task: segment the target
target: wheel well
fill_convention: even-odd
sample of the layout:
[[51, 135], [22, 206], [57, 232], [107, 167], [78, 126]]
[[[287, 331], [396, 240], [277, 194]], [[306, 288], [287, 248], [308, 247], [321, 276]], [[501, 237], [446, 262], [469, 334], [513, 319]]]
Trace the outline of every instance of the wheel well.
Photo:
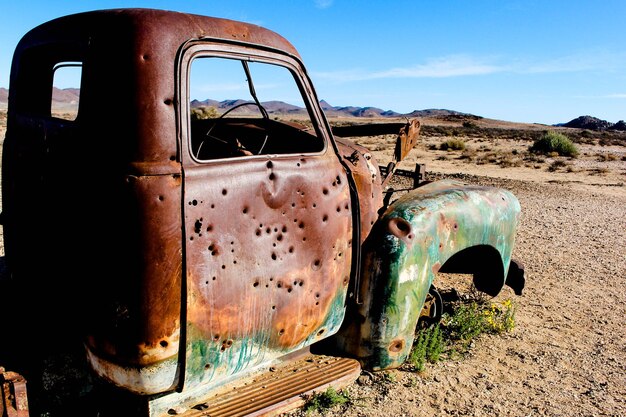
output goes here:
[[504, 269], [500, 253], [494, 247], [487, 245], [479, 245], [468, 248], [456, 253], [444, 263], [438, 272], [448, 273], [473, 274], [473, 283], [478, 290], [493, 296], [497, 295], [500, 291], [504, 284]]

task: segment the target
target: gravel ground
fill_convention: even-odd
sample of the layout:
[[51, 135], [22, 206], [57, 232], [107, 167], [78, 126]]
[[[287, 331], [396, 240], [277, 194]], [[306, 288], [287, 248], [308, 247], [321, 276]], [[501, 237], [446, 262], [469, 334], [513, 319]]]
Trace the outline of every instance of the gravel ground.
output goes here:
[[[507, 188], [517, 195], [523, 210], [514, 256], [524, 262], [527, 281], [523, 296], [517, 297], [508, 287], [496, 298], [512, 298], [517, 306], [515, 330], [502, 336], [482, 335], [468, 356], [431, 365], [422, 375], [395, 370], [386, 376], [365, 374], [347, 390], [356, 403], [348, 407], [338, 407], [323, 415], [330, 416], [432, 416], [436, 415], [511, 416], [626, 416], [626, 289], [626, 197], [606, 187], [593, 191], [575, 189], [563, 184], [548, 184], [475, 176], [460, 176], [465, 182]], [[292, 416], [305, 415], [298, 410]]]

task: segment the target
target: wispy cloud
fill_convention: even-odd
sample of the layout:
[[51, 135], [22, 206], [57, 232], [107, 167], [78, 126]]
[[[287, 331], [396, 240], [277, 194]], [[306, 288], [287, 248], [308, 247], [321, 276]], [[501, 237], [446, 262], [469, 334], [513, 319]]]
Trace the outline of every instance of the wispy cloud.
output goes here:
[[316, 73], [315, 76], [322, 79], [342, 82], [394, 78], [439, 78], [489, 74], [506, 71], [506, 67], [491, 64], [484, 60], [477, 59], [466, 55], [455, 55], [429, 59], [426, 63], [402, 68], [393, 68], [386, 70], [374, 72], [369, 72], [358, 70]]
[[314, 2], [316, 7], [320, 9], [324, 9], [328, 8], [333, 5], [333, 0], [315, 0]]
[[613, 94], [609, 94], [605, 96], [604, 97], [604, 98], [617, 99], [626, 99], [626, 93], [617, 93]]
[[338, 82], [344, 82], [383, 79], [398, 78], [440, 78], [470, 76], [479, 76], [500, 73], [535, 74], [560, 73], [594, 71], [615, 71], [626, 66], [626, 53], [617, 54], [603, 53], [595, 54], [577, 54], [558, 57], [545, 61], [539, 61], [516, 59], [507, 61], [501, 57], [476, 57], [465, 54], [453, 55], [427, 59], [425, 63], [404, 67], [398, 67], [380, 71], [350, 70], [313, 73], [318, 78]]

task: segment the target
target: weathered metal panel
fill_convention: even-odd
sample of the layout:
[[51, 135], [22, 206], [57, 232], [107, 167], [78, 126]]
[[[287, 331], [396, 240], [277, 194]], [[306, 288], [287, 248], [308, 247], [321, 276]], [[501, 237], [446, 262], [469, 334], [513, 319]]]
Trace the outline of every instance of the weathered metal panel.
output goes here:
[[181, 212], [182, 178], [176, 174], [159, 176], [128, 176], [126, 180], [133, 210], [126, 213], [132, 228], [136, 228], [137, 240], [136, 267], [126, 265], [130, 270], [120, 274], [123, 279], [111, 279], [107, 281], [107, 288], [101, 288], [95, 302], [99, 309], [91, 314], [97, 318], [87, 330], [87, 345], [89, 362], [97, 373], [121, 386], [138, 393], [154, 393], [174, 388], [178, 381], [178, 356], [181, 326], [182, 250]]
[[510, 261], [520, 209], [517, 199], [509, 192], [501, 189], [467, 186], [455, 181], [440, 181], [428, 184], [405, 195], [392, 204], [377, 223], [364, 246], [362, 277], [362, 293], [363, 304], [358, 307], [356, 322], [342, 330], [338, 340], [345, 350], [361, 359], [368, 368], [376, 370], [396, 367], [402, 364], [410, 351], [419, 314], [429, 288], [441, 266], [455, 254], [465, 249], [479, 245], [486, 245], [498, 251], [502, 263], [499, 276], [492, 276], [496, 288], [502, 288]]
[[352, 247], [352, 213], [349, 190], [345, 173], [334, 154], [327, 152], [322, 155], [263, 157], [230, 160], [186, 167], [185, 171], [184, 226], [186, 237], [187, 329], [186, 389], [205, 382], [214, 383], [239, 371], [248, 370], [327, 337], [338, 330], [344, 316], [346, 294], [350, 278]]
[[383, 206], [383, 197], [380, 174], [378, 164], [368, 149], [346, 140], [336, 140], [341, 157], [344, 159], [349, 167], [357, 189], [360, 217], [360, 223], [361, 243], [366, 239], [379, 216], [377, 211]]

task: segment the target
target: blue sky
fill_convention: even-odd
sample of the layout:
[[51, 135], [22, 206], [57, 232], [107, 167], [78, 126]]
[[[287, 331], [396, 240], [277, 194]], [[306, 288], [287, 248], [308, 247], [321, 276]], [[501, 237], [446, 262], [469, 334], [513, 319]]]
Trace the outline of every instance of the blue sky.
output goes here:
[[8, 87], [10, 61], [17, 42], [31, 28], [48, 20], [67, 14], [96, 9], [124, 7], [145, 7], [180, 11], [239, 20], [262, 25], [285, 36], [300, 52], [321, 98], [336, 106], [373, 106], [405, 113], [416, 109], [445, 108], [503, 120], [551, 124], [565, 122], [581, 115], [589, 115], [613, 122], [626, 118], [626, 31], [623, 26], [626, 13], [626, 0], [542, 0], [388, 1], [300, 0], [264, 2], [256, 0], [202, 1], [147, 0], [125, 1], [101, 0], [66, 1], [52, 0], [7, 1], [0, 6], [0, 86]]

